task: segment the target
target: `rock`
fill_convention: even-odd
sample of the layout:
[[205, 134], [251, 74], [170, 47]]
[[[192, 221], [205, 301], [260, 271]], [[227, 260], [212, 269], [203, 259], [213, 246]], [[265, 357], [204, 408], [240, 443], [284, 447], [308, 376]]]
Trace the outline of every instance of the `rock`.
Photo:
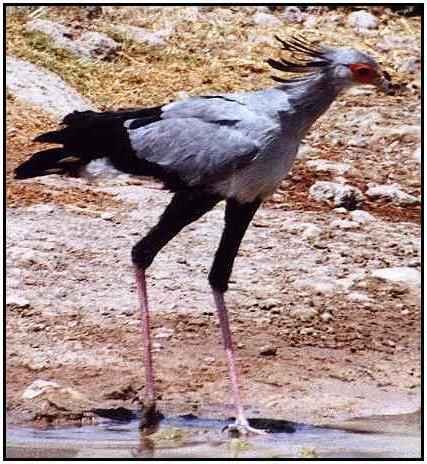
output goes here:
[[94, 178], [103, 178], [101, 179], [113, 178], [124, 175], [123, 173], [114, 168], [114, 167], [107, 158], [101, 158], [92, 161], [87, 165], [80, 171], [80, 175], [87, 177]]
[[141, 43], [149, 46], [155, 48], [161, 47], [165, 45], [165, 39], [171, 32], [168, 30], [153, 32], [149, 31], [144, 28], [126, 25], [115, 26], [116, 31], [124, 35], [125, 37], [138, 43]]
[[318, 181], [309, 188], [309, 195], [313, 200], [323, 202], [331, 202], [334, 206], [338, 207], [342, 206], [349, 210], [353, 210], [357, 208], [357, 206], [361, 204], [364, 198], [363, 193], [358, 188], [348, 185], [344, 185], [334, 182], [322, 181]]
[[269, 13], [260, 12], [256, 12], [251, 18], [251, 24], [264, 27], [278, 27], [282, 24], [281, 23], [278, 18], [277, 18], [273, 15]]
[[418, 204], [420, 203], [420, 200], [414, 196], [408, 194], [402, 190], [399, 184], [381, 185], [369, 184], [366, 192], [366, 196], [373, 200], [384, 200], [391, 201], [394, 205], [403, 207]]
[[397, 67], [398, 71], [402, 73], [409, 74], [415, 74], [419, 71], [421, 67], [421, 63], [419, 58], [417, 57], [408, 57], [401, 60]]
[[360, 227], [360, 224], [357, 222], [346, 220], [338, 219], [334, 219], [336, 220], [331, 221], [330, 226], [333, 228], [335, 228], [347, 230], [352, 229], [356, 229]]
[[304, 327], [299, 331], [300, 335], [312, 335], [314, 333], [314, 329], [311, 327]]
[[350, 212], [350, 216], [351, 220], [357, 223], [361, 224], [365, 224], [376, 221], [377, 220], [374, 216], [367, 212], [362, 210], [355, 210]]
[[9, 91], [15, 95], [18, 100], [21, 100], [29, 104], [39, 106], [48, 112], [53, 113], [59, 117], [64, 116], [74, 110], [82, 111], [95, 108], [60, 78], [52, 72], [42, 69], [28, 62], [16, 58], [6, 57], [6, 85]]
[[265, 356], [275, 356], [277, 353], [277, 347], [266, 345], [268, 346], [261, 347], [259, 353], [260, 355]]
[[68, 40], [72, 39], [72, 33], [70, 29], [64, 25], [52, 21], [40, 19], [35, 19], [26, 23], [26, 29], [31, 32], [38, 32], [43, 33], [50, 36], [55, 40], [59, 38], [64, 38]]
[[105, 34], [96, 32], [86, 32], [79, 39], [74, 42], [80, 51], [80, 54], [92, 59], [105, 60], [109, 60], [117, 54], [117, 51], [121, 49], [121, 44], [120, 44], [109, 37]]
[[323, 322], [328, 322], [333, 319], [333, 318], [332, 314], [328, 312], [323, 312], [325, 313], [322, 313], [320, 317]]
[[351, 13], [348, 17], [347, 24], [352, 27], [353, 27], [358, 31], [362, 32], [371, 29], [378, 29], [378, 19], [373, 15], [369, 12], [365, 10], [360, 10]]
[[174, 329], [160, 328], [154, 331], [153, 332], [153, 338], [158, 339], [166, 338], [166, 339], [172, 337], [174, 333]]
[[352, 292], [347, 295], [347, 299], [351, 301], [362, 303], [372, 303], [372, 299], [367, 295], [363, 293], [359, 292]]
[[272, 36], [255, 35], [250, 38], [250, 42], [256, 45], [258, 44], [275, 45], [275, 41]]
[[317, 17], [314, 15], [311, 14], [307, 16], [306, 17], [304, 20], [304, 27], [308, 29], [313, 28], [315, 28], [317, 25]]
[[101, 212], [100, 218], [104, 220], [111, 221], [113, 219], [114, 215], [113, 213], [107, 212], [103, 212], [102, 214]]
[[45, 392], [49, 390], [61, 388], [61, 387], [58, 383], [51, 381], [46, 381], [41, 379], [37, 379], [25, 389], [21, 396], [21, 399], [29, 400], [35, 398]]
[[302, 237], [305, 239], [311, 240], [320, 236], [322, 232], [322, 229], [319, 227], [315, 225], [308, 225], [305, 229], [302, 234]]
[[311, 320], [318, 314], [317, 310], [313, 307], [303, 307], [299, 308], [294, 308], [290, 311], [290, 315], [302, 321], [307, 321]]
[[10, 295], [6, 295], [6, 306], [12, 306], [18, 308], [26, 308], [30, 306], [30, 302], [26, 299], [25, 298], [18, 295], [12, 295], [14, 294]]
[[415, 269], [408, 267], [392, 267], [390, 268], [376, 269], [371, 272], [372, 277], [387, 281], [405, 284], [410, 287], [417, 288], [421, 287], [421, 275], [419, 271]]
[[421, 162], [421, 145], [420, 147], [419, 145], [415, 151], [413, 156], [416, 161]]
[[282, 19], [287, 23], [301, 23], [303, 19], [302, 16], [301, 10], [296, 6], [287, 6], [284, 11], [282, 15]]
[[349, 164], [332, 161], [324, 159], [317, 159], [315, 160], [310, 160], [306, 163], [308, 168], [313, 171], [321, 173], [329, 173], [342, 176], [348, 172], [351, 167]]

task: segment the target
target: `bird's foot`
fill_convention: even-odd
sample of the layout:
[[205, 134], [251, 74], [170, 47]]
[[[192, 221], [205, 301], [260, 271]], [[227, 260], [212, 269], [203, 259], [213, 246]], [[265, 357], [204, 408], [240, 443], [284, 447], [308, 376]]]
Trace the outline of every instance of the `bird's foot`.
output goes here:
[[233, 424], [228, 425], [230, 426], [225, 427], [223, 431], [227, 431], [228, 435], [232, 438], [238, 438], [242, 436], [255, 435], [264, 435], [268, 433], [267, 431], [260, 429], [255, 428], [250, 426], [248, 421], [244, 417], [243, 419], [239, 419]]
[[141, 411], [141, 418], [139, 426], [140, 430], [155, 431], [158, 427], [159, 423], [163, 416], [157, 408], [156, 402], [152, 401], [147, 406], [143, 405]]

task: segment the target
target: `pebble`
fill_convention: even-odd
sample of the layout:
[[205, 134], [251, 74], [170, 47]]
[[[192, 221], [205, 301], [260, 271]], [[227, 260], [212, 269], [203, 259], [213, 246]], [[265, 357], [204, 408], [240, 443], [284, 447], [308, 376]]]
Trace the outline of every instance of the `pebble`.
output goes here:
[[391, 201], [394, 205], [403, 207], [418, 204], [420, 203], [420, 200], [416, 197], [407, 193], [402, 190], [400, 185], [395, 183], [396, 184], [385, 185], [369, 184], [366, 193], [367, 197], [373, 200], [379, 200], [383, 199], [386, 200]]
[[314, 329], [311, 327], [307, 327], [303, 328], [299, 331], [300, 335], [312, 335], [314, 333]]
[[363, 293], [359, 292], [352, 292], [347, 295], [347, 299], [351, 301], [362, 303], [372, 303], [372, 299], [367, 295]]
[[251, 18], [251, 23], [255, 25], [267, 27], [277, 27], [281, 25], [281, 23], [278, 18], [277, 18], [273, 15], [269, 13], [260, 12], [256, 12]]
[[297, 6], [287, 6], [284, 11], [282, 15], [282, 19], [287, 23], [301, 23], [303, 19], [301, 11]]
[[321, 173], [329, 173], [339, 175], [344, 175], [348, 172], [351, 167], [352, 166], [346, 163], [336, 162], [324, 159], [316, 159], [307, 161], [307, 166], [310, 170]]
[[134, 42], [141, 43], [153, 48], [157, 48], [161, 47], [165, 45], [165, 38], [169, 35], [170, 31], [166, 30], [162, 31], [152, 32], [140, 27], [138, 27], [127, 25], [121, 25], [114, 28], [126, 37], [134, 41]]
[[301, 308], [295, 308], [290, 311], [290, 315], [297, 318], [302, 321], [308, 321], [313, 319], [317, 314], [317, 310], [313, 307], [303, 307]]
[[350, 216], [351, 220], [360, 224], [365, 224], [376, 221], [377, 220], [374, 216], [367, 212], [362, 210], [355, 210], [350, 212]]
[[28, 400], [33, 399], [45, 392], [52, 389], [57, 389], [62, 387], [56, 382], [50, 381], [46, 381], [42, 379], [37, 379], [27, 387], [21, 395], [21, 399], [25, 399]]
[[418, 288], [421, 286], [421, 273], [417, 270], [413, 268], [407, 267], [389, 267], [391, 268], [376, 269], [371, 272], [372, 277], [373, 277], [392, 282], [405, 284], [409, 286], [409, 287]]
[[421, 146], [418, 146], [413, 155], [414, 159], [419, 162], [421, 162]]
[[16, 295], [8, 295], [6, 298], [6, 306], [12, 306], [20, 308], [26, 308], [30, 306], [30, 302], [26, 299], [23, 297]]
[[313, 200], [321, 202], [330, 201], [337, 207], [344, 207], [349, 210], [354, 210], [363, 201], [364, 197], [363, 193], [356, 187], [348, 185], [343, 185], [339, 183], [327, 181], [318, 181], [309, 188], [309, 195]]
[[320, 317], [323, 322], [329, 322], [332, 318], [333, 320], [333, 318], [332, 314], [328, 312], [323, 312], [325, 313], [322, 313]]
[[265, 356], [275, 356], [277, 353], [277, 347], [276, 347], [268, 345], [263, 347], [262, 347], [259, 352], [260, 355]]
[[308, 225], [304, 230], [302, 234], [302, 237], [305, 239], [313, 239], [320, 236], [322, 232], [322, 229], [319, 227], [315, 225]]
[[356, 229], [360, 227], [360, 224], [356, 222], [352, 221], [339, 219], [334, 219], [336, 220], [331, 221], [330, 226], [333, 228], [344, 229], [342, 230]]
[[351, 13], [348, 17], [347, 23], [358, 31], [362, 32], [370, 29], [374, 29], [378, 28], [378, 19], [372, 14], [366, 10], [356, 11]]

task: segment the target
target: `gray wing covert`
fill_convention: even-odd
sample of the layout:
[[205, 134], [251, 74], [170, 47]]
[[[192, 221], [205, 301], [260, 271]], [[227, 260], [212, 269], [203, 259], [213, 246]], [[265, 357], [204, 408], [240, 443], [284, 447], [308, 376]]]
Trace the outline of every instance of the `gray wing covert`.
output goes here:
[[249, 165], [259, 152], [259, 146], [247, 135], [234, 127], [234, 123], [229, 120], [218, 120], [214, 122], [209, 122], [193, 117], [177, 118], [167, 118], [143, 127], [128, 130], [132, 147], [137, 157], [159, 165], [167, 171], [176, 174], [190, 186], [206, 186], [229, 177], [234, 171]]

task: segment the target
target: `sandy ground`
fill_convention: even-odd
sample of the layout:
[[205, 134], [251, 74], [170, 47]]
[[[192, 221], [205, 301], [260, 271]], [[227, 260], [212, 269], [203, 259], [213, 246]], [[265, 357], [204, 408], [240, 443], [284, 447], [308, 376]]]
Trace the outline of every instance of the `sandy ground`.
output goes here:
[[[389, 202], [366, 201], [363, 208], [374, 216], [375, 221], [343, 228], [340, 220], [351, 219], [350, 213], [310, 199], [307, 191], [316, 180], [331, 180], [331, 176], [308, 169], [306, 160], [319, 158], [350, 163], [348, 182], [365, 192], [369, 183], [399, 183], [408, 194], [420, 195], [419, 163], [414, 156], [419, 140], [419, 96], [416, 91], [393, 97], [380, 96], [370, 89], [341, 98], [307, 139], [303, 155], [278, 193], [259, 210], [240, 250], [227, 299], [242, 380], [242, 393], [250, 415], [317, 423], [339, 421], [358, 416], [416, 411], [420, 402], [420, 287], [372, 278], [372, 270], [391, 267], [420, 268], [420, 205], [398, 207]], [[152, 181], [128, 178], [93, 181], [53, 176], [17, 182], [12, 179], [10, 171], [36, 147], [29, 141], [39, 132], [54, 126], [56, 120], [39, 109], [21, 103], [9, 94], [7, 132], [7, 372], [7, 409], [11, 423], [83, 422], [92, 407], [123, 406], [136, 408], [143, 383], [142, 345], [130, 257], [131, 247], [156, 221], [171, 196]], [[185, 230], [157, 258], [149, 273], [149, 299], [151, 305], [158, 393], [164, 413], [174, 412], [232, 416], [227, 364], [223, 355], [219, 327], [206, 278], [222, 228], [223, 204], [216, 209]], [[22, 399], [23, 392], [37, 379], [56, 382], [69, 390], [41, 395], [34, 399]]]

